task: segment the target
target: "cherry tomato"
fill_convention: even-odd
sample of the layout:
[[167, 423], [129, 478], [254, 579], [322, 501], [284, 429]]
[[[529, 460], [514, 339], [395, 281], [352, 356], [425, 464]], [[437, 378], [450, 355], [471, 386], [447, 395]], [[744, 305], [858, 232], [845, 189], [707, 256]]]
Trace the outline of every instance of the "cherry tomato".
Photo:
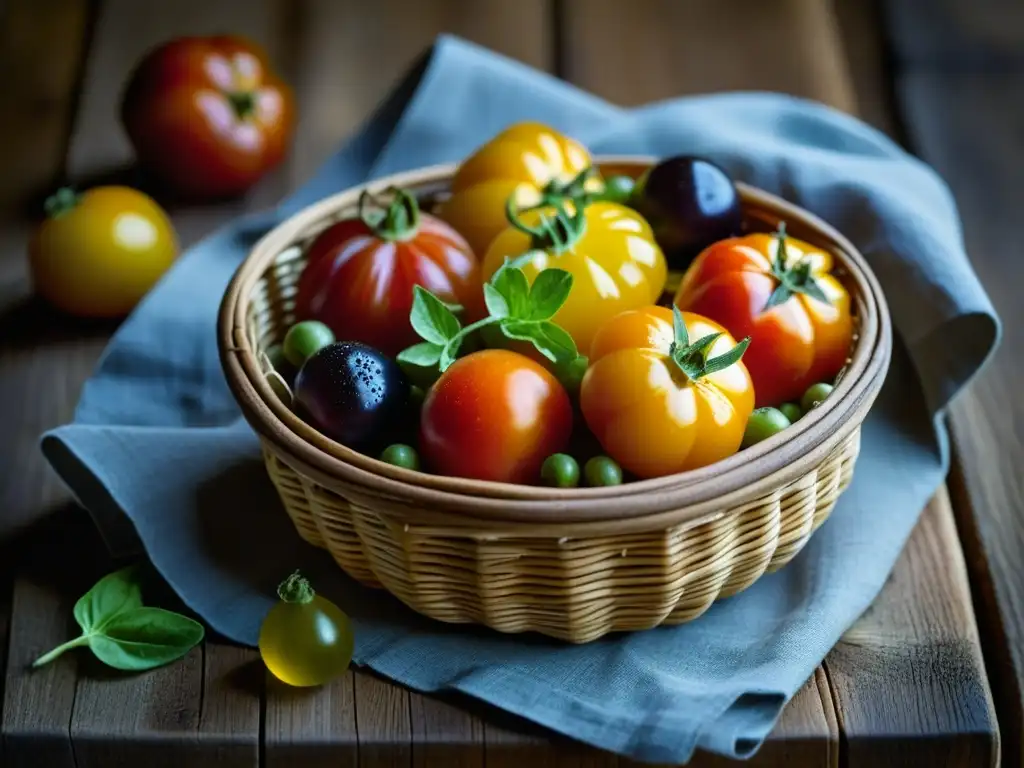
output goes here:
[[594, 487], [621, 485], [623, 479], [621, 467], [612, 459], [607, 456], [595, 456], [588, 460], [585, 465], [584, 472], [588, 485]]
[[129, 187], [102, 186], [77, 194], [69, 189], [62, 189], [46, 201], [47, 217], [35, 230], [30, 240], [28, 254], [33, 285], [39, 295], [62, 311], [85, 317], [119, 318], [129, 313], [171, 266], [178, 254], [177, 236], [167, 215], [150, 197]]
[[574, 278], [568, 298], [551, 320], [571, 335], [581, 355], [587, 355], [594, 335], [603, 323], [621, 311], [649, 305], [660, 299], [667, 277], [666, 261], [649, 226], [638, 213], [620, 204], [600, 201], [591, 203], [578, 210], [570, 203], [561, 210], [547, 208], [524, 211], [511, 217], [511, 223], [494, 239], [483, 260], [482, 277], [487, 281], [509, 258], [523, 271], [531, 285], [541, 271], [552, 266], [565, 270]]
[[780, 409], [772, 407], [762, 407], [754, 410], [749, 417], [742, 442], [740, 447], [749, 447], [781, 431], [792, 424], [790, 420]]
[[743, 359], [754, 382], [757, 406], [778, 404], [799, 399], [810, 383], [833, 378], [844, 364], [852, 343], [853, 326], [850, 296], [843, 286], [830, 272], [834, 265], [831, 254], [800, 240], [786, 236], [783, 228], [775, 234], [759, 233], [721, 240], [702, 251], [684, 275], [674, 302], [681, 309], [701, 314], [720, 323], [735, 337], [750, 336], [751, 344]]
[[307, 252], [307, 264], [297, 284], [296, 315], [303, 319], [318, 319], [330, 327], [338, 338], [363, 342], [391, 356], [420, 340], [409, 322], [415, 285], [420, 285], [448, 304], [460, 304], [468, 315], [480, 315], [483, 302], [478, 262], [465, 240], [446, 223], [429, 214], [421, 212], [415, 198], [405, 190], [390, 189], [392, 198], [381, 213], [370, 209], [379, 202], [368, 194], [362, 197], [359, 215], [334, 223], [316, 237]]
[[583, 145], [548, 126], [534, 122], [522, 122], [511, 125], [496, 135], [461, 163], [452, 181], [450, 198], [442, 204], [439, 215], [453, 226], [467, 239], [475, 253], [482, 256], [495, 236], [507, 227], [506, 204], [513, 195], [518, 207], [532, 206], [544, 200], [553, 202], [574, 197], [584, 192], [599, 193], [604, 185], [592, 167], [591, 155]]
[[303, 321], [291, 326], [285, 336], [281, 351], [286, 360], [296, 368], [301, 368], [306, 359], [324, 347], [335, 342], [336, 338], [330, 328], [318, 321]]
[[801, 407], [805, 413], [809, 411], [827, 398], [833, 390], [833, 386], [827, 383], [821, 382], [810, 385], [801, 398]]
[[408, 469], [419, 470], [419, 458], [415, 449], [408, 445], [397, 443], [389, 446], [381, 453], [380, 458], [384, 462]]
[[779, 406], [779, 409], [791, 423], [794, 423], [802, 417], [803, 413], [801, 407], [795, 403], [784, 403]]
[[489, 349], [475, 352], [457, 360], [444, 371], [426, 395], [421, 414], [420, 451], [423, 461], [441, 474], [501, 482], [532, 484], [539, 481], [542, 464], [550, 454], [565, 451], [571, 435], [573, 418], [571, 402], [563, 387], [549, 371], [533, 360], [508, 350]]
[[179, 37], [150, 51], [131, 72], [121, 103], [121, 119], [141, 164], [174, 192], [193, 199], [215, 198], [240, 194], [284, 159], [295, 128], [294, 99], [290, 88], [275, 74], [265, 53], [251, 41], [235, 36]]
[[753, 383], [740, 358], [744, 348], [721, 325], [698, 315], [651, 306], [621, 313], [602, 326], [591, 345], [590, 365], [581, 384], [580, 405], [584, 419], [607, 454], [625, 469], [643, 479], [695, 469], [727, 457], [738, 450], [754, 400]]
[[580, 469], [577, 460], [566, 453], [556, 453], [548, 457], [544, 462], [541, 468], [541, 479], [543, 484], [554, 487], [570, 488], [578, 485], [580, 477]]
[[272, 607], [262, 622], [258, 639], [259, 652], [268, 670], [281, 681], [292, 686], [319, 686], [345, 672], [350, 665], [354, 647], [354, 637], [349, 617], [332, 602], [315, 593], [307, 580], [296, 572], [291, 575], [278, 588], [280, 601]]

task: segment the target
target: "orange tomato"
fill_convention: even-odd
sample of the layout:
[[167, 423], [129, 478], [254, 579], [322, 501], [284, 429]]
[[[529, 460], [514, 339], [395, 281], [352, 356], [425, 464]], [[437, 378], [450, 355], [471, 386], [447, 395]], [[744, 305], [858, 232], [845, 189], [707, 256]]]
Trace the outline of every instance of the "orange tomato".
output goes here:
[[740, 357], [744, 348], [721, 325], [693, 313], [679, 312], [677, 322], [672, 310], [656, 305], [620, 313], [600, 328], [591, 347], [590, 365], [581, 382], [580, 407], [587, 424], [608, 455], [640, 479], [664, 476], [704, 466], [728, 457], [739, 449], [754, 402], [753, 382]]
[[423, 461], [440, 474], [493, 481], [529, 484], [539, 482], [541, 465], [549, 455], [563, 451], [567, 447], [572, 431], [572, 405], [564, 388], [548, 370], [529, 358], [507, 350], [490, 349], [475, 352], [457, 360], [444, 371], [427, 393], [421, 412], [420, 451]]
[[134, 189], [118, 186], [92, 188], [80, 195], [63, 188], [47, 201], [48, 216], [35, 230], [29, 244], [29, 267], [34, 288], [40, 296], [63, 312], [86, 317], [119, 318], [129, 313], [172, 264], [178, 253], [177, 237], [168, 216], [150, 197]]
[[461, 163], [452, 181], [451, 197], [440, 206], [439, 215], [465, 237], [475, 254], [482, 255], [496, 235], [507, 227], [506, 204], [513, 194], [519, 208], [531, 207], [545, 200], [554, 202], [584, 191], [598, 193], [604, 187], [596, 172], [572, 186], [582, 172], [591, 167], [591, 155], [582, 144], [545, 125], [534, 122], [521, 122], [510, 126], [496, 135]]
[[[833, 261], [831, 254], [793, 237], [785, 236], [783, 231], [775, 234], [759, 233], [718, 241], [701, 252], [684, 275], [673, 303], [681, 309], [704, 315], [720, 323], [736, 337], [749, 336], [752, 342], [744, 360], [754, 382], [757, 406], [773, 406], [798, 399], [812, 383], [832, 380], [847, 360], [852, 341], [853, 327], [850, 296], [841, 283], [832, 275]], [[784, 239], [785, 244], [780, 254], [779, 243]]]

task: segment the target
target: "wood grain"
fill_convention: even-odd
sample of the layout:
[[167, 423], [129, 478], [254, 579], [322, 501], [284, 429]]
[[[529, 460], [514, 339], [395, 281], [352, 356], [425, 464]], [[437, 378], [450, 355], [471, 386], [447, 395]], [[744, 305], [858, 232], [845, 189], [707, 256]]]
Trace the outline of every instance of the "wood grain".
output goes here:
[[1024, 377], [1024, 310], [1019, 293], [1024, 281], [1024, 264], [1012, 244], [1019, 217], [1020, 180], [1024, 175], [1024, 112], [1019, 95], [1024, 89], [1024, 5], [1006, 0], [982, 0], [972, 3], [902, 1], [885, 3], [903, 121], [909, 146], [944, 177], [955, 196], [963, 224], [966, 247], [976, 271], [1003, 322], [1003, 341], [990, 363], [952, 406], [950, 419], [954, 453], [951, 492], [977, 606], [988, 667], [1001, 724], [1006, 765], [1024, 766], [1024, 569], [1020, 566], [1024, 545], [1024, 475], [1024, 406], [1018, 388]]
[[438, 698], [425, 696], [414, 692], [410, 694], [410, 714], [412, 745], [412, 768], [430, 768], [434, 766], [444, 766], [452, 768], [484, 768], [485, 756], [483, 724], [479, 718], [466, 709], [454, 706]]
[[308, 690], [289, 688], [267, 674], [265, 695], [264, 734], [264, 764], [266, 768], [289, 768], [300, 765], [312, 768], [356, 768], [359, 764], [359, 751], [356, 723], [356, 706], [354, 673], [350, 672], [320, 688]]

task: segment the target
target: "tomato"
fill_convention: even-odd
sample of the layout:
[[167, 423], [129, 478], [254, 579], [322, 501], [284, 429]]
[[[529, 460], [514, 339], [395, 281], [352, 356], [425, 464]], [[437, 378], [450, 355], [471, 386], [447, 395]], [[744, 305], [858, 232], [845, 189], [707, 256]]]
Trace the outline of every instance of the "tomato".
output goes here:
[[591, 156], [583, 145], [548, 126], [534, 122], [521, 122], [508, 126], [461, 163], [452, 181], [450, 198], [442, 204], [439, 214], [463, 235], [477, 254], [483, 254], [491, 242], [507, 225], [506, 204], [513, 195], [518, 207], [534, 206], [543, 200], [557, 201], [586, 192], [599, 193], [604, 185], [592, 167]]
[[833, 261], [831, 254], [800, 240], [785, 235], [784, 226], [776, 234], [758, 233], [721, 240], [702, 251], [684, 274], [674, 302], [681, 309], [701, 314], [717, 321], [736, 337], [751, 336], [751, 344], [743, 359], [754, 382], [757, 406], [778, 404], [799, 399], [810, 384], [823, 380], [831, 380], [845, 363], [852, 343], [853, 326], [850, 296], [841, 283], [832, 275]]
[[542, 484], [554, 487], [570, 488], [578, 485], [580, 477], [580, 468], [575, 458], [565, 453], [556, 453], [546, 458], [541, 468], [541, 480]]
[[419, 340], [410, 323], [415, 284], [423, 287], [446, 303], [462, 305], [468, 314], [479, 314], [483, 300], [477, 259], [464, 239], [444, 221], [420, 211], [414, 196], [403, 190], [391, 189], [392, 198], [381, 213], [370, 210], [370, 204], [380, 202], [366, 194], [361, 201], [359, 214], [331, 225], [314, 239], [307, 252], [307, 263], [297, 286], [296, 313], [300, 319], [318, 319], [330, 327], [338, 338], [363, 342], [391, 356]]
[[251, 41], [235, 36], [180, 37], [151, 50], [131, 72], [121, 103], [121, 119], [140, 163], [172, 191], [189, 198], [206, 199], [240, 194], [283, 160], [295, 129], [294, 98], [290, 88], [275, 74], [265, 53]]
[[788, 427], [792, 422], [782, 410], [767, 406], [759, 408], [755, 408], [749, 417], [741, 447], [748, 447], [768, 438]]
[[178, 240], [171, 222], [161, 207], [148, 196], [131, 188], [119, 186], [102, 186], [77, 194], [69, 189], [61, 189], [46, 201], [47, 218], [33, 231], [28, 250], [29, 266], [34, 288], [39, 295], [60, 310], [79, 316], [101, 318], [119, 318], [129, 313], [174, 262], [178, 253]]
[[268, 670], [281, 681], [291, 686], [316, 686], [327, 682], [345, 672], [350, 665], [354, 647], [354, 638], [350, 620], [334, 603], [316, 594], [307, 580], [296, 572], [287, 578], [278, 588], [279, 602], [272, 607], [262, 622], [258, 639], [259, 652]]
[[282, 342], [282, 354], [289, 363], [297, 369], [302, 367], [305, 360], [327, 345], [333, 344], [336, 340], [334, 333], [325, 325], [317, 321], [302, 321], [290, 327]]
[[594, 335], [602, 324], [619, 312], [652, 304], [660, 298], [667, 278], [665, 258], [648, 224], [637, 212], [617, 203], [598, 201], [586, 205], [570, 214], [571, 204], [558, 211], [535, 209], [512, 216], [512, 222], [495, 238], [483, 259], [482, 276], [487, 281], [508, 258], [522, 270], [531, 284], [542, 270], [553, 266], [569, 272], [574, 280], [568, 298], [552, 319], [573, 338], [581, 355], [587, 355]]
[[753, 382], [740, 359], [746, 344], [738, 344], [721, 325], [693, 313], [679, 312], [677, 322], [672, 310], [657, 305], [620, 313], [602, 326], [591, 347], [590, 365], [581, 383], [580, 408], [589, 427], [608, 455], [628, 471], [643, 479], [691, 470], [728, 457], [739, 449], [754, 402]]
[[573, 418], [570, 399], [558, 380], [541, 364], [509, 350], [488, 349], [472, 353], [457, 360], [445, 370], [427, 393], [421, 413], [420, 452], [423, 461], [440, 474], [500, 482], [532, 484], [540, 481], [541, 466], [549, 455], [565, 451], [571, 435]]

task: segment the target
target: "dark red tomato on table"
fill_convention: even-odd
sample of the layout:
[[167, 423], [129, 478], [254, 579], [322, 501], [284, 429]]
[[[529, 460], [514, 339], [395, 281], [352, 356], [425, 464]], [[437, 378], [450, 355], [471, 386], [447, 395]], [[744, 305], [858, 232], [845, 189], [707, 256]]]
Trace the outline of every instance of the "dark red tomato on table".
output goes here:
[[361, 199], [358, 214], [333, 224], [318, 235], [307, 249], [307, 264], [297, 285], [296, 312], [299, 320], [316, 319], [329, 326], [338, 339], [363, 342], [392, 356], [420, 340], [409, 322], [415, 285], [420, 285], [445, 303], [460, 305], [469, 317], [482, 313], [482, 290], [478, 261], [464, 238], [449, 225], [426, 212], [421, 212], [415, 198], [405, 190], [388, 189], [391, 199], [386, 205], [367, 193]]
[[284, 159], [294, 131], [295, 117], [294, 97], [290, 89], [275, 73], [265, 53], [254, 43], [237, 35], [176, 38], [150, 51], [131, 72], [121, 103], [121, 118], [140, 164], [175, 194], [196, 200], [234, 196], [243, 192]]
[[565, 451], [571, 437], [573, 421], [572, 405], [564, 388], [548, 370], [534, 360], [508, 350], [488, 349], [472, 353], [457, 360], [443, 372], [427, 394], [421, 411], [420, 444], [421, 459], [438, 474], [482, 480], [526, 484], [539, 484], [541, 468], [548, 455]]

